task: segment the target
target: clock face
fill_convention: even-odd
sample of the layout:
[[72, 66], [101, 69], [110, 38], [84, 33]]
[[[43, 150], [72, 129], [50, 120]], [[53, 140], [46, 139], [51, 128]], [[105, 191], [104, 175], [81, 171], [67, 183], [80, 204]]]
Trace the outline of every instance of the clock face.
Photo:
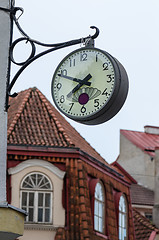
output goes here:
[[94, 48], [82, 48], [73, 52], [63, 59], [61, 63], [58, 66], [54, 74], [52, 82], [52, 91], [53, 99], [55, 103], [59, 110], [63, 112], [68, 117], [78, 121], [78, 120], [83, 121], [91, 118], [102, 111], [106, 107], [115, 91], [116, 85], [116, 73], [114, 64], [110, 56], [105, 52], [101, 50]]

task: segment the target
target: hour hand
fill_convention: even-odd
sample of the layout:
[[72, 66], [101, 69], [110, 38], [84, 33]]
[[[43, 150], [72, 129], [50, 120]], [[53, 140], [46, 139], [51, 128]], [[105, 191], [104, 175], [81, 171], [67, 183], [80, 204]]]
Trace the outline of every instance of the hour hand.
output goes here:
[[[83, 80], [71, 77], [66, 75], [58, 74], [58, 76], [71, 80], [76, 82], [81, 83], [83, 84]], [[86, 82], [85, 85], [90, 86], [91, 84], [91, 82]]]
[[67, 96], [69, 99], [72, 95], [74, 93], [79, 89], [81, 89], [79, 88], [83, 86], [84, 85], [88, 85], [86, 84], [90, 82], [88, 82], [90, 78], [92, 78], [91, 74], [89, 74], [82, 80], [81, 81], [77, 86], [76, 84], [76, 86], [72, 91], [67, 94]]

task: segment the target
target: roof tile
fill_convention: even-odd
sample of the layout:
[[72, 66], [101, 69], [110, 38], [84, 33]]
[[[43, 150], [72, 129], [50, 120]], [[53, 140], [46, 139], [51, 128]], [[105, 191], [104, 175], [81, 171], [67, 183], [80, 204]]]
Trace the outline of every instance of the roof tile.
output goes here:
[[31, 88], [24, 91], [21, 91], [16, 98], [10, 99], [10, 107], [8, 113], [8, 144], [17, 145], [39, 146], [52, 147], [69, 147], [78, 148], [83, 151], [87, 153], [91, 156], [97, 159], [105, 164], [107, 164], [105, 160], [91, 146], [65, 119], [53, 106], [40, 91], [36, 88]]
[[132, 204], [147, 205], [153, 206], [154, 204], [154, 191], [153, 191], [138, 184], [132, 184], [130, 189], [131, 193], [131, 198]]
[[136, 240], [149, 240], [149, 238], [153, 231], [155, 231], [158, 235], [159, 233], [159, 229], [158, 229], [153, 225], [151, 223], [148, 219], [143, 216], [135, 209], [133, 209], [133, 217], [134, 221], [135, 233]]

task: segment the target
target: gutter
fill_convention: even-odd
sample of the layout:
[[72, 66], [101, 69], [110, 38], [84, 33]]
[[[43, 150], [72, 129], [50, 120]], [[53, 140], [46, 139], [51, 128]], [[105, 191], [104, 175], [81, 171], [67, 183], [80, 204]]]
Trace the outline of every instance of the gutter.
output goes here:
[[91, 165], [102, 172], [107, 172], [107, 175], [111, 176], [115, 179], [125, 184], [125, 185], [130, 186], [130, 185], [124, 178], [123, 180], [123, 175], [114, 170], [112, 167], [101, 162], [95, 158], [91, 156], [85, 152], [80, 150], [79, 148], [71, 147], [50, 147], [28, 146], [22, 146], [12, 145], [8, 145], [7, 150], [7, 154], [10, 155], [25, 155], [29, 157], [30, 156], [56, 157], [67, 158], [80, 159], [87, 163]]

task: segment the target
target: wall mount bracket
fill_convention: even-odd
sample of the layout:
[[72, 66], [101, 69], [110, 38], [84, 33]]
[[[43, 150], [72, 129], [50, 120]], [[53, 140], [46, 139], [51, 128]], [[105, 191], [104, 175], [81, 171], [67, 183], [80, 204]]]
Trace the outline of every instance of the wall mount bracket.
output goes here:
[[[86, 37], [68, 41], [60, 43], [50, 44], [40, 42], [29, 37], [24, 31], [20, 25], [18, 20], [19, 20], [24, 11], [23, 9], [24, 8], [11, 6], [11, 9], [0, 7], [0, 10], [10, 13], [11, 21], [11, 37], [10, 44], [9, 57], [8, 78], [7, 84], [6, 99], [6, 103], [5, 110], [7, 111], [9, 107], [8, 103], [9, 99], [9, 97], [15, 97], [18, 95], [15, 91], [12, 95], [11, 91], [18, 78], [25, 69], [33, 62], [43, 56], [47, 54], [60, 49], [78, 44], [83, 44], [86, 46], [94, 46], [94, 39], [98, 38], [99, 33], [99, 29], [97, 27], [93, 26], [89, 27], [92, 29], [96, 29], [94, 35], [90, 35]], [[26, 60], [22, 62], [18, 62], [14, 60], [13, 54], [15, 47], [18, 44], [23, 41], [25, 41], [27, 45], [29, 43], [31, 47], [31, 50], [30, 55]], [[13, 23], [14, 23], [23, 37], [21, 37], [12, 42], [13, 27]], [[20, 67], [16, 74], [14, 76], [12, 80], [10, 80], [10, 71], [11, 63], [18, 65]], [[36, 46], [38, 45], [43, 47], [47, 47], [47, 51], [46, 49], [40, 52], [41, 53], [36, 53]], [[20, 12], [19, 17], [16, 17], [17, 12]]]

